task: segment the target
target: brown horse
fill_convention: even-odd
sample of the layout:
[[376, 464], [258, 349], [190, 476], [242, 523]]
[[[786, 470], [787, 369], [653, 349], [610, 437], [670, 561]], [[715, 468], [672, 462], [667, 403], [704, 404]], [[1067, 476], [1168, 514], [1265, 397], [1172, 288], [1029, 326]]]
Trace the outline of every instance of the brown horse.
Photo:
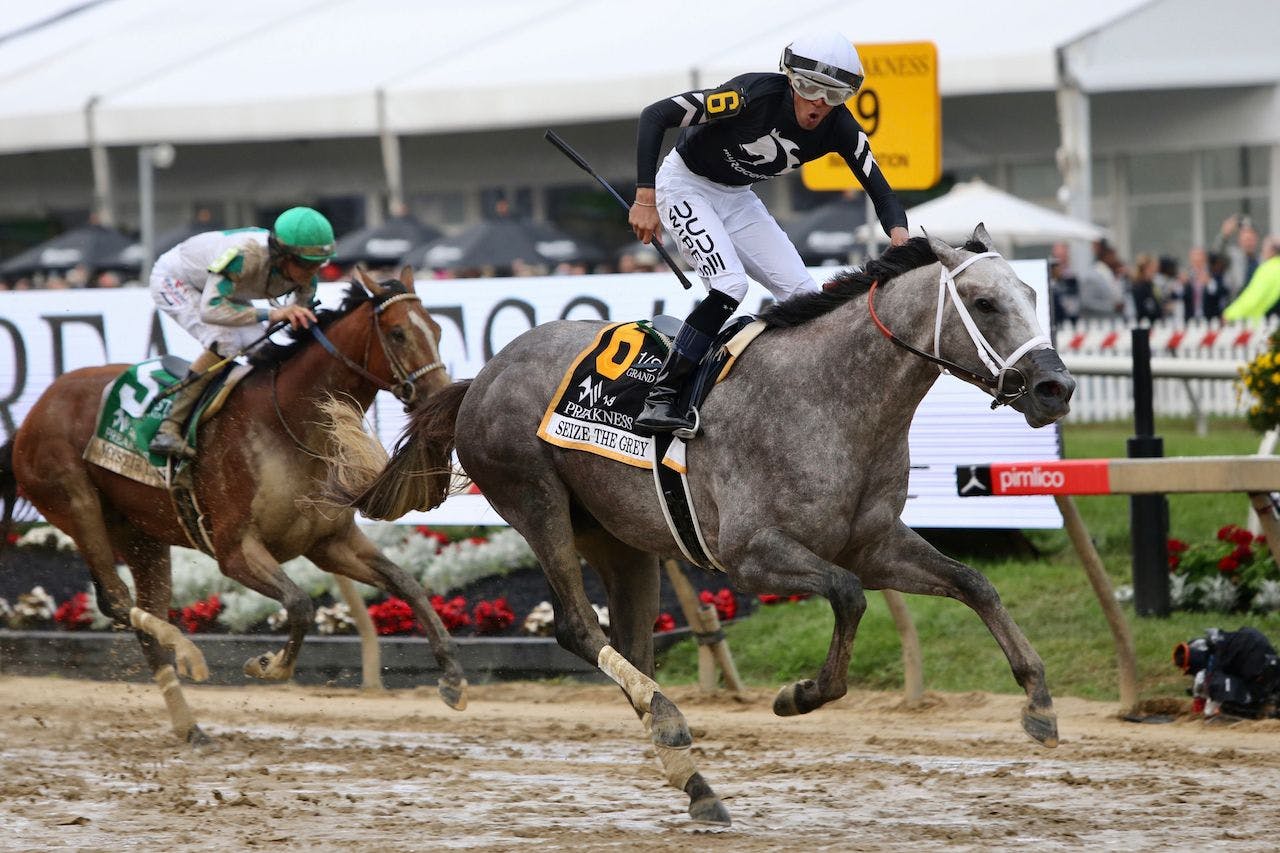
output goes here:
[[[219, 414], [198, 428], [199, 457], [190, 465], [192, 491], [205, 515], [213, 555], [226, 576], [280, 602], [287, 611], [289, 638], [282, 650], [249, 659], [245, 673], [262, 679], [289, 679], [313, 615], [311, 599], [282, 572], [279, 564], [302, 554], [324, 570], [378, 587], [410, 602], [443, 672], [438, 688], [447, 705], [464, 708], [466, 683], [451, 640], [419, 582], [379, 552], [354, 524], [354, 512], [320, 511], [309, 498], [309, 490], [326, 479], [330, 454], [337, 454], [321, 428], [326, 402], [340, 396], [367, 410], [379, 389], [391, 390], [411, 408], [451, 381], [437, 353], [440, 329], [414, 293], [412, 271], [406, 267], [398, 280], [377, 283], [360, 271], [341, 308], [318, 312], [320, 334], [299, 331], [288, 345], [265, 344], [251, 358], [254, 370], [234, 388]], [[72, 371], [56, 379], [37, 401], [8, 446], [0, 449], [0, 495], [12, 495], [15, 485], [49, 521], [73, 538], [92, 573], [100, 609], [118, 625], [135, 627], [144, 655], [166, 700], [176, 734], [194, 744], [208, 742], [183, 698], [176, 671], [202, 681], [208, 673], [201, 653], [167, 620], [171, 594], [170, 545], [191, 546], [169, 491], [129, 479], [82, 458], [93, 435], [103, 390], [128, 366], [109, 365]], [[118, 559], [129, 565], [137, 595], [136, 605], [115, 567]]]

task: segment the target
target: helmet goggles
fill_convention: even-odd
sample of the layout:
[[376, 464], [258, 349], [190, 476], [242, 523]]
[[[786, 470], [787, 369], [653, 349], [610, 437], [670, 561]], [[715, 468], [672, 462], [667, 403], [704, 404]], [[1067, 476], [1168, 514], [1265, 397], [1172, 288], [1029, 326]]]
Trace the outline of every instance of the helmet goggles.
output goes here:
[[856, 90], [847, 86], [824, 83], [787, 68], [786, 73], [790, 81], [793, 90], [803, 98], [810, 101], [822, 100], [827, 104], [834, 107], [846, 103], [854, 94]]

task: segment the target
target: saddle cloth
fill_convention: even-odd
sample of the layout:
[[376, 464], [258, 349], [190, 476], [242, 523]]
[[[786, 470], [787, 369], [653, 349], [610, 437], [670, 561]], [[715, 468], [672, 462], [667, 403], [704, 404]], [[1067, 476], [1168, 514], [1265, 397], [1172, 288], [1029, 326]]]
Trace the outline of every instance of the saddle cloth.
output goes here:
[[[679, 328], [678, 319], [659, 317], [652, 322], [616, 323], [603, 328], [592, 343], [572, 362], [544, 415], [537, 436], [556, 446], [582, 450], [652, 471], [660, 506], [677, 546], [689, 562], [710, 569], [725, 570], [710, 551], [703, 536], [686, 475], [685, 440], [674, 435], [638, 436], [632, 426], [669, 350], [671, 338]], [[740, 317], [720, 332], [711, 353], [681, 390], [680, 405], [699, 407], [715, 384], [725, 377], [740, 353], [765, 328], [762, 322]]]
[[[557, 446], [589, 452], [644, 469], [653, 468], [652, 437], [637, 435], [633, 426], [671, 346], [671, 337], [679, 327], [679, 320], [660, 316], [653, 321], [620, 322], [605, 326], [587, 348], [571, 363], [546, 410], [537, 433], [541, 439]], [[762, 322], [740, 317], [722, 330], [709, 354], [682, 389], [681, 405], [700, 406], [713, 387], [727, 375], [738, 354], [764, 327]], [[683, 468], [682, 461], [669, 460], [671, 467]]]
[[[150, 453], [148, 446], [171, 407], [172, 395], [160, 396], [163, 391], [187, 375], [189, 363], [175, 356], [164, 356], [132, 365], [104, 390], [95, 433], [82, 455], [85, 460], [135, 481], [160, 488], [170, 487], [164, 472], [169, 459]], [[251, 369], [248, 365], [232, 364], [207, 388], [187, 428], [187, 442], [195, 448], [197, 426], [212, 417], [222, 406], [231, 390]]]

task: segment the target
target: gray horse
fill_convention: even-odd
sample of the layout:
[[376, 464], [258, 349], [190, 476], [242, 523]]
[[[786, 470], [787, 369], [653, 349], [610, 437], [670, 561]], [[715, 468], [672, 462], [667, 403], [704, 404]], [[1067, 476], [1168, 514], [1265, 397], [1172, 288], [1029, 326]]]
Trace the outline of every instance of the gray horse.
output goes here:
[[[870, 588], [953, 597], [973, 608], [994, 635], [1028, 697], [1021, 722], [1031, 737], [1049, 747], [1057, 744], [1057, 723], [1041, 660], [981, 573], [941, 554], [899, 520], [908, 494], [908, 431], [914, 411], [944, 367], [1018, 410], [1034, 428], [1065, 417], [1075, 384], [1038, 326], [1032, 289], [1016, 277], [980, 224], [963, 250], [919, 236], [870, 263], [865, 272], [845, 272], [821, 292], [774, 305], [761, 315], [770, 328], [751, 345], [701, 408], [701, 434], [688, 445], [689, 482], [706, 543], [737, 590], [753, 593], [812, 593], [828, 598], [836, 618], [829, 652], [816, 678], [784, 686], [774, 701], [775, 714], [804, 714], [844, 695], [852, 645]], [[620, 685], [653, 740], [667, 781], [690, 796], [689, 812], [695, 819], [728, 824], [730, 816], [692, 761], [690, 732], [681, 713], [655, 682], [652, 629], [659, 607], [659, 557], [680, 555], [655, 495], [651, 473], [594, 455], [551, 446], [535, 436], [540, 419], [565, 370], [600, 330], [599, 322], [563, 321], [541, 325], [522, 335], [487, 363], [475, 379], [445, 388], [414, 416], [395, 455], [375, 480], [349, 479], [345, 497], [372, 517], [393, 517], [443, 500], [451, 450], [497, 511], [528, 540], [556, 595], [556, 635], [561, 646], [596, 665]], [[579, 554], [600, 573], [608, 590], [611, 628], [606, 638], [584, 592]]]

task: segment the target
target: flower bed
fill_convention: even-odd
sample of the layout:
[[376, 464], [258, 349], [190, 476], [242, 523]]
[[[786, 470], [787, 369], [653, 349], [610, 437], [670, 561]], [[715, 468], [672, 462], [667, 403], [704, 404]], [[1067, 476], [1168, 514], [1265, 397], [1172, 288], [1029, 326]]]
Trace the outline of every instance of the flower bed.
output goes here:
[[[364, 529], [386, 555], [430, 589], [444, 591], [429, 600], [447, 629], [458, 637], [551, 636], [554, 624], [548, 585], [521, 536], [506, 528], [487, 537], [469, 536], [455, 539], [440, 530], [384, 523]], [[4, 555], [7, 585], [0, 588], [0, 629], [80, 631], [109, 628], [109, 621], [99, 612], [88, 575], [69, 538], [48, 526], [33, 528], [13, 543], [18, 547]], [[222, 576], [212, 558], [187, 549], [175, 548], [173, 552], [174, 587], [169, 621], [191, 634], [248, 634], [280, 632], [286, 628], [285, 615], [276, 602], [248, 590]], [[316, 635], [326, 636], [354, 634], [356, 626], [346, 603], [336, 596], [332, 577], [301, 557], [283, 565], [290, 577], [313, 597]], [[357, 584], [380, 636], [421, 636], [423, 632], [406, 601]], [[687, 573], [704, 603], [714, 603], [723, 622], [748, 612], [759, 602], [726, 588], [723, 577], [693, 569]], [[663, 578], [661, 612], [654, 631], [663, 631], [686, 625], [676, 597]], [[594, 572], [584, 571], [584, 584], [603, 625], [609, 625], [603, 586]], [[39, 583], [23, 587], [21, 579], [25, 563], [33, 564]], [[124, 581], [132, 586], [130, 572], [122, 571]], [[59, 565], [52, 572], [47, 565], [51, 560]], [[777, 598], [761, 596], [766, 604]]]

